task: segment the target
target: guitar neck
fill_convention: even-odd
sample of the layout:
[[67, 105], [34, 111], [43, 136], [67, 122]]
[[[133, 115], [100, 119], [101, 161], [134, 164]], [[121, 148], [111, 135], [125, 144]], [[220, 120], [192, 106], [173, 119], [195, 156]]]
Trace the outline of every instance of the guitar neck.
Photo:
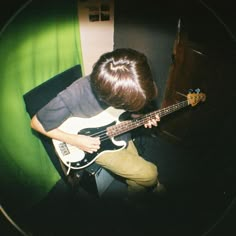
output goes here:
[[107, 135], [110, 137], [115, 137], [121, 134], [125, 133], [141, 126], [147, 123], [151, 119], [155, 119], [157, 114], [160, 117], [162, 117], [172, 113], [185, 107], [189, 105], [188, 100], [186, 100], [172, 105], [165, 108], [160, 109], [144, 115], [135, 119], [131, 120], [123, 121], [118, 124], [111, 126], [107, 128]]

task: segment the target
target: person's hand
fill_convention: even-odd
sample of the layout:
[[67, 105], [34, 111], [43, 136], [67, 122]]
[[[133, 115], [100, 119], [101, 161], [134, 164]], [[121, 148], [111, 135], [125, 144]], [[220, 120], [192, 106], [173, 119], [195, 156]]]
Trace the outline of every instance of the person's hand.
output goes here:
[[[148, 120], [148, 122], [144, 124], [144, 127], [147, 128], [152, 128], [152, 126], [158, 126], [158, 122], [160, 121], [160, 117], [157, 115], [156, 114], [155, 119], [152, 119]], [[133, 118], [137, 118], [142, 116], [142, 114], [132, 114], [131, 117]]]
[[152, 128], [152, 126], [158, 126], [158, 122], [160, 121], [160, 117], [157, 115], [156, 115], [155, 119], [151, 119], [146, 123], [144, 125], [145, 128]]
[[84, 135], [76, 135], [75, 140], [75, 146], [76, 146], [82, 150], [86, 152], [91, 153], [96, 152], [100, 147], [100, 138], [98, 137], [92, 137]]

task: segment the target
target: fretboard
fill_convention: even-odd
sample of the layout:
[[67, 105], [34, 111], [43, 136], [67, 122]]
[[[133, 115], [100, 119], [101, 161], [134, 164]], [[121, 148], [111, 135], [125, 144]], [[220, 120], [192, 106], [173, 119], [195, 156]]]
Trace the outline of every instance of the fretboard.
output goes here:
[[119, 135], [127, 132], [143, 125], [147, 123], [151, 119], [156, 119], [156, 115], [160, 116], [158, 117], [163, 117], [189, 105], [187, 100], [180, 102], [169, 106], [165, 108], [160, 109], [131, 120], [123, 121], [115, 125], [111, 126], [107, 128], [107, 135], [110, 137], [115, 137]]

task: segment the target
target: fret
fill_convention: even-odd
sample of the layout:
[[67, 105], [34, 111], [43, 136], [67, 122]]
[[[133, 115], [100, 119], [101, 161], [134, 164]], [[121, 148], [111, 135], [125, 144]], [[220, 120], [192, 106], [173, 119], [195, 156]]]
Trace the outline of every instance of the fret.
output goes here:
[[155, 119], [156, 115], [159, 115], [159, 117], [162, 117], [180, 109], [189, 105], [187, 100], [179, 103], [174, 104], [168, 107], [160, 109], [161, 110], [154, 111], [132, 120], [123, 121], [115, 125], [111, 126], [107, 128], [107, 135], [110, 137], [114, 137], [127, 132], [143, 125], [149, 121], [151, 119]]

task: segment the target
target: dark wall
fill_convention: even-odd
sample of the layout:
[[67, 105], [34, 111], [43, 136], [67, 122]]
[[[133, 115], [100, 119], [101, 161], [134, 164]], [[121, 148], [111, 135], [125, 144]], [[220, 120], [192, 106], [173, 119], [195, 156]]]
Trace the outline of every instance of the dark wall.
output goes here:
[[203, 0], [205, 1], [198, 0], [195, 4], [191, 4], [187, 12], [186, 10], [182, 16], [185, 29], [188, 32], [189, 40], [196, 42], [208, 47], [208, 48], [216, 51], [216, 52], [220, 50], [224, 52], [228, 51], [229, 54], [233, 49], [235, 52], [236, 46], [236, 33], [235, 8], [232, 0], [219, 1], [209, 0]]
[[132, 0], [130, 1], [120, 0], [115, 2], [115, 10], [114, 45], [115, 48], [126, 47], [130, 47], [140, 51], [146, 54], [149, 60], [154, 78], [157, 83], [159, 91], [157, 102], [159, 106], [162, 99], [168, 74], [168, 70], [171, 63], [171, 57], [174, 40], [176, 35], [179, 13], [179, 7], [174, 3], [169, 4], [165, 1], [160, 2], [156, 1], [136, 1]]
[[158, 85], [159, 91], [159, 96], [157, 100], [159, 106], [162, 102], [166, 88], [166, 84], [169, 74], [169, 69], [172, 63], [172, 56], [174, 41], [176, 38], [178, 24], [178, 20], [181, 19], [181, 25], [188, 33], [189, 38], [194, 42], [205, 45], [213, 50], [217, 51], [221, 50], [231, 52], [236, 44], [236, 35], [236, 25], [234, 19], [234, 10], [230, 0], [216, 2], [212, 0], [200, 1], [160, 1], [149, 0], [142, 2], [133, 0], [127, 1], [123, 0], [115, 1], [115, 21], [114, 48], [125, 47], [132, 47], [145, 53], [149, 58], [154, 77]]
[[23, 5], [29, 1], [25, 0], [12, 0], [6, 1], [8, 0], [3, 0], [2, 2], [1, 0], [0, 15], [0, 28], [2, 29], [5, 25], [14, 15], [18, 11], [20, 10]]

